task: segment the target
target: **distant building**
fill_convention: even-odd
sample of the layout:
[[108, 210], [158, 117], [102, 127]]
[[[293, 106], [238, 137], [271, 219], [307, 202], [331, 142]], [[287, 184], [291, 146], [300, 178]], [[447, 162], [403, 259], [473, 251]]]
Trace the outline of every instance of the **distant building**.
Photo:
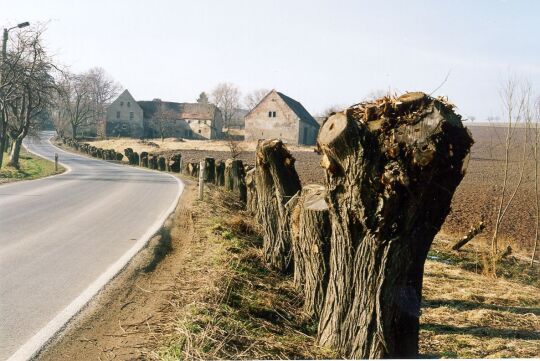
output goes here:
[[279, 92], [272, 90], [245, 116], [245, 137], [246, 141], [254, 141], [261, 139], [279, 138], [288, 143], [295, 144], [311, 145], [315, 144], [316, 139], [320, 125], [299, 102]]
[[107, 136], [116, 136], [140, 138], [144, 133], [143, 110], [135, 100], [128, 90], [126, 89], [107, 108], [103, 134]]
[[158, 99], [150, 101], [139, 101], [138, 104], [142, 107], [144, 115], [145, 133], [145, 137], [152, 138], [160, 136], [161, 128], [163, 126], [165, 137], [178, 137], [192, 139], [217, 139], [221, 138], [223, 124], [221, 112], [214, 104], [165, 102]]
[[194, 103], [184, 103], [168, 102], [157, 99], [150, 101], [135, 101], [126, 89], [107, 109], [106, 128], [105, 136], [116, 136], [153, 138], [160, 137], [162, 129], [165, 137], [175, 137], [193, 139], [217, 139], [221, 137], [223, 124], [221, 112], [214, 104]]

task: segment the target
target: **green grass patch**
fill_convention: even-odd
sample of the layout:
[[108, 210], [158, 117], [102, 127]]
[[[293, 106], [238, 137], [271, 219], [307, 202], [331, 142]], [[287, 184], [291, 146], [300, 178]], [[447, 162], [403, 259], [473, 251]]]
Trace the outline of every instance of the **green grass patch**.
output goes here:
[[13, 167], [8, 165], [9, 161], [9, 154], [4, 153], [3, 164], [0, 170], [0, 183], [6, 183], [15, 181], [36, 179], [64, 172], [65, 168], [60, 165], [59, 166], [58, 172], [55, 171], [54, 162], [42, 158], [30, 153], [23, 149], [21, 149], [20, 159], [19, 161], [20, 165], [19, 169]]

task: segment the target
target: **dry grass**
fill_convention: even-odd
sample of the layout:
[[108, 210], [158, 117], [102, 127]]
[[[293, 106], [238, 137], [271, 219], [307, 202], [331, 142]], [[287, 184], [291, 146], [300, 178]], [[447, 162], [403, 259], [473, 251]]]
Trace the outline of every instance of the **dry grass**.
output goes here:
[[[136, 139], [126, 138], [116, 138], [112, 139], [88, 142], [94, 146], [106, 149], [114, 149], [118, 152], [123, 153], [124, 149], [128, 147], [139, 153], [145, 151], [150, 153], [160, 151], [187, 150], [200, 150], [230, 152], [229, 142], [226, 140], [179, 140], [175, 138], [166, 138], [164, 142], [159, 139], [149, 139], [145, 142], [150, 142], [158, 145], [158, 147], [152, 146], [148, 146], [146, 143]], [[255, 151], [257, 142], [238, 142], [242, 151], [250, 152]], [[313, 152], [313, 146], [304, 146], [291, 145], [287, 147], [292, 151], [300, 151]]]
[[420, 348], [423, 355], [428, 356], [458, 358], [475, 358], [536, 357], [540, 356], [540, 288], [500, 278], [491, 278], [469, 271], [464, 270], [457, 266], [428, 260], [426, 264], [423, 295], [424, 299], [421, 320]]
[[176, 315], [166, 327], [172, 330], [164, 345], [151, 354], [153, 358], [161, 360], [196, 359], [285, 359], [298, 358], [305, 359], [334, 357], [333, 353], [314, 346], [315, 325], [301, 314], [300, 298], [293, 288], [290, 280], [265, 268], [261, 260], [260, 241], [256, 228], [247, 217], [240, 215], [235, 201], [229, 194], [212, 192], [212, 208], [205, 204], [199, 205], [194, 215], [196, 219], [195, 228], [207, 245], [216, 251], [208, 279], [213, 280], [204, 290], [204, 296], [196, 302], [185, 305], [179, 305], [175, 311]]

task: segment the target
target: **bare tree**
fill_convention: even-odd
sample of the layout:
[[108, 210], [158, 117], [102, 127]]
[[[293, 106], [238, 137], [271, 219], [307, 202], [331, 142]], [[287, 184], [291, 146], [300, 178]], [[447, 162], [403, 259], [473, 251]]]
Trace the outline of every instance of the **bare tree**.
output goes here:
[[534, 124], [533, 154], [534, 162], [534, 173], [535, 195], [535, 234], [532, 253], [531, 258], [530, 266], [533, 267], [535, 259], [539, 235], [540, 227], [540, 206], [539, 185], [539, 174], [538, 170], [539, 166], [539, 145], [540, 135], [539, 131], [540, 111], [540, 96], [536, 101], [534, 107], [534, 113], [530, 111], [527, 112], [527, 118], [529, 118], [529, 123], [532, 124], [532, 114], [536, 114], [536, 120]]
[[30, 55], [27, 61], [19, 63], [19, 71], [24, 75], [21, 80], [15, 91], [16, 96], [13, 100], [9, 102], [7, 112], [10, 116], [8, 124], [8, 131], [10, 138], [14, 141], [10, 155], [10, 165], [17, 168], [19, 167], [19, 157], [23, 139], [27, 136], [32, 128], [37, 126], [37, 120], [41, 119], [40, 114], [45, 111], [50, 103], [51, 95], [55, 88], [54, 80], [50, 73], [53, 67], [51, 62], [48, 58], [42, 45], [41, 40], [42, 31], [33, 29], [23, 35], [20, 41], [26, 44]]
[[120, 84], [110, 77], [103, 68], [96, 67], [91, 69], [84, 75], [90, 89], [90, 98], [91, 96], [93, 110], [91, 119], [89, 119], [89, 123], [96, 126], [103, 123], [105, 120], [107, 104], [120, 93], [121, 88]]
[[212, 102], [221, 110], [224, 123], [226, 127], [228, 132], [230, 127], [231, 121], [235, 116], [240, 105], [240, 97], [241, 93], [238, 87], [230, 83], [219, 83], [216, 87], [212, 92], [211, 97]]
[[86, 75], [82, 74], [72, 74], [65, 72], [62, 76], [59, 82], [58, 111], [58, 115], [64, 120], [58, 123], [70, 125], [73, 138], [77, 137], [79, 127], [87, 122], [94, 117], [94, 101], [92, 98], [92, 86]]
[[31, 42], [32, 34], [35, 28], [28, 29], [23, 30], [19, 30], [9, 43], [6, 43], [6, 58], [1, 61], [0, 95], [0, 167], [2, 166], [3, 160], [3, 154], [6, 148], [8, 141], [8, 131], [9, 103], [17, 99], [20, 95], [21, 80], [25, 77], [25, 72], [21, 71], [21, 68], [24, 67], [23, 63], [28, 63], [32, 56], [31, 47], [28, 46]]
[[530, 84], [526, 83], [521, 84], [515, 77], [511, 77], [501, 87], [500, 94], [507, 123], [506, 134], [504, 142], [504, 158], [502, 171], [503, 175], [502, 182], [499, 195], [493, 234], [491, 240], [491, 262], [489, 273], [496, 276], [496, 270], [498, 258], [498, 239], [501, 225], [512, 202], [522, 183], [526, 164], [526, 160], [528, 133], [527, 129], [524, 130], [522, 148], [520, 156], [520, 162], [516, 184], [510, 190], [510, 160], [512, 147], [514, 143], [518, 126], [523, 123], [523, 119], [525, 115], [525, 109], [531, 93], [531, 89]]
[[159, 132], [162, 142], [164, 141], [165, 137], [168, 133], [172, 122], [176, 119], [176, 115], [174, 111], [168, 106], [161, 101], [159, 101], [155, 112], [153, 116], [153, 121]]
[[244, 103], [248, 110], [251, 110], [271, 91], [267, 89], [257, 89], [247, 94], [244, 98]]

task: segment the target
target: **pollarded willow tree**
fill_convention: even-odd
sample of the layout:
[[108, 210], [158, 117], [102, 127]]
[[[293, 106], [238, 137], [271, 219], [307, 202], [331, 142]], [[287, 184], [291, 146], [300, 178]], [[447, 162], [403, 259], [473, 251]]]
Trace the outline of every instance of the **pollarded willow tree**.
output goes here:
[[423, 93], [408, 93], [396, 99], [386, 97], [353, 106], [330, 117], [321, 128], [318, 138], [318, 146], [323, 156], [332, 233], [330, 243], [330, 269], [328, 287], [320, 319], [318, 339], [320, 344], [334, 348], [347, 357], [360, 358], [413, 358], [418, 356], [418, 342], [420, 307], [424, 264], [430, 245], [449, 211], [453, 194], [464, 175], [470, 148], [473, 142], [470, 134], [450, 105], [441, 98], [435, 99]]
[[263, 227], [263, 250], [265, 262], [276, 270], [289, 273], [292, 269], [292, 241], [290, 217], [294, 206], [291, 202], [292, 198], [301, 190], [301, 183], [294, 166], [295, 160], [282, 141], [275, 139], [269, 140], [260, 140], [257, 146], [254, 179], [256, 186], [256, 218]]

